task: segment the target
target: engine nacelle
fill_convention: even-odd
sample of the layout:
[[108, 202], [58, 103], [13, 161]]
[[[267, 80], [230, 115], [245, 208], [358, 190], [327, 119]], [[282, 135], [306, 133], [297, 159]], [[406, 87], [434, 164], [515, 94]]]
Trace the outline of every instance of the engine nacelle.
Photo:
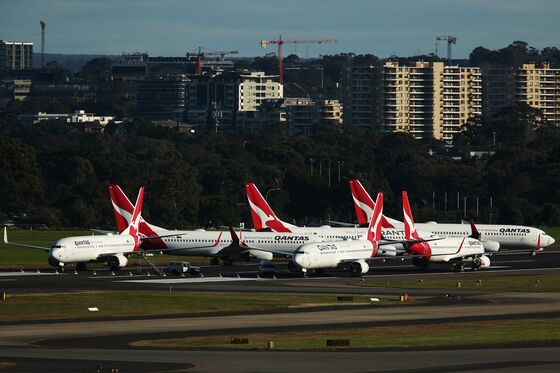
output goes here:
[[254, 258], [260, 261], [261, 260], [263, 260], [272, 261], [273, 257], [273, 255], [271, 252], [267, 252], [259, 250], [251, 250], [249, 251], [251, 258]]
[[481, 241], [486, 252], [498, 252], [500, 248], [500, 243], [495, 241], [488, 241], [484, 240], [486, 241]]
[[379, 256], [389, 257], [396, 256], [397, 254], [397, 249], [395, 246], [391, 245], [382, 245], [384, 246], [380, 246], [378, 251], [376, 255]]
[[63, 267], [64, 265], [64, 263], [60, 262], [53, 257], [51, 256], [49, 256], [48, 261], [49, 264], [54, 267]]
[[107, 263], [110, 269], [114, 271], [126, 266], [128, 262], [128, 260], [124, 255], [120, 254], [117, 255], [113, 256], [112, 256], [108, 258]]
[[490, 267], [491, 262], [489, 257], [484, 255], [473, 259], [472, 265], [473, 269], [488, 268]]
[[369, 270], [369, 266], [365, 261], [359, 260], [361, 261], [356, 261], [351, 263], [350, 266], [350, 270], [353, 276], [358, 276], [367, 273]]

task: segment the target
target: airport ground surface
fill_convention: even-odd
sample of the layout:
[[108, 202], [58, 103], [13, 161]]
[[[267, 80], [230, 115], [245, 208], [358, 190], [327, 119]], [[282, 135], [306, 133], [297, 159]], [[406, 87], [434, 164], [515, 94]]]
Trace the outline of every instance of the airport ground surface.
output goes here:
[[[62, 372], [95, 371], [101, 366], [104, 372], [116, 367], [121, 372], [185, 371], [190, 372], [313, 372], [488, 372], [555, 372], [560, 370], [560, 346], [557, 342], [533, 345], [496, 346], [476, 348], [341, 351], [272, 351], [172, 350], [130, 347], [129, 343], [135, 340], [232, 333], [288, 331], [324, 328], [351, 328], [381, 325], [429, 324], [453, 320], [495, 320], [523, 318], [560, 318], [560, 292], [499, 293], [482, 289], [456, 289], [452, 291], [439, 289], [402, 289], [361, 286], [360, 280], [339, 272], [328, 271], [324, 277], [304, 278], [289, 272], [281, 264], [276, 279], [257, 278], [257, 264], [242, 263], [231, 266], [202, 266], [203, 277], [156, 276], [154, 270], [148, 277], [146, 265], [140, 270], [133, 265], [115, 276], [99, 268], [94, 276], [91, 271], [74, 274], [72, 269], [58, 275], [49, 267], [38, 273], [32, 268], [22, 272], [0, 272], [0, 289], [11, 294], [46, 292], [98, 291], [123, 290], [179, 291], [332, 294], [379, 296], [398, 296], [406, 292], [414, 299], [427, 300], [418, 305], [389, 307], [363, 306], [325, 307], [315, 309], [263, 312], [207, 314], [64, 321], [4, 323], [0, 326], [0, 362], [14, 362], [16, 366], [5, 371], [58, 371]], [[493, 269], [483, 275], [535, 275], [560, 273], [560, 251], [533, 256], [511, 255], [492, 258]], [[380, 278], [387, 280], [409, 278], [429, 280], [451, 275], [448, 268], [437, 267], [422, 273], [406, 262], [391, 262], [377, 264], [370, 271], [365, 280]], [[462, 276], [478, 277], [481, 272], [467, 271]]]

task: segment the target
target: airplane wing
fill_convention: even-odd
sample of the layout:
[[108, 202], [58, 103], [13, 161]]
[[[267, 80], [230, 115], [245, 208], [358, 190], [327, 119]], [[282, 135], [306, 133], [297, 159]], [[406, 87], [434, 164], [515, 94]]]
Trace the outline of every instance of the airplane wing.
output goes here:
[[328, 220], [329, 224], [345, 227], [360, 227], [360, 225], [355, 223], [351, 223], [343, 222]]
[[116, 231], [103, 230], [97, 229], [90, 229], [90, 231], [97, 233], [99, 233], [105, 235], [117, 235], [120, 233]]
[[50, 250], [50, 248], [46, 247], [31, 245], [19, 243], [9, 242], [8, 240], [7, 231], [6, 227], [4, 227], [4, 231], [3, 240], [5, 244], [24, 247], [41, 250], [47, 252], [51, 251]]

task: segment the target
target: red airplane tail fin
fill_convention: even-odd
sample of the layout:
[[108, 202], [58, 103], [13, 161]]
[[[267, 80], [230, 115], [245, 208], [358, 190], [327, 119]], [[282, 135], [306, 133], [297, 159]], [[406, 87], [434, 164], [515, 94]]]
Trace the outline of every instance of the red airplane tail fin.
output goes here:
[[382, 227], [383, 207], [383, 199], [384, 197], [382, 192], [378, 192], [377, 198], [371, 221], [370, 222], [367, 233], [367, 240], [368, 240], [376, 244], [382, 237], [382, 230], [381, 232]]
[[[358, 221], [360, 226], [368, 226], [375, 208], [375, 203], [369, 194], [358, 179], [351, 179], [349, 182]], [[383, 228], [394, 228], [397, 221], [391, 221], [383, 215], [381, 222]]]
[[404, 220], [405, 236], [405, 240], [421, 239], [420, 238], [415, 228], [412, 214], [406, 190], [402, 192], [403, 214]]
[[254, 228], [258, 231], [262, 231], [271, 230], [275, 232], [291, 232], [294, 226], [283, 221], [278, 218], [273, 211], [256, 186], [252, 183], [245, 184], [248, 201], [250, 206]]

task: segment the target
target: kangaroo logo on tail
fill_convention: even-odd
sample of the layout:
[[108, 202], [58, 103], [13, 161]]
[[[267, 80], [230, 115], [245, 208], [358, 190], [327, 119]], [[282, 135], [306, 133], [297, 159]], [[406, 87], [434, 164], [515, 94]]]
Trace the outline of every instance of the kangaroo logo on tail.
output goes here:
[[130, 223], [127, 227], [121, 234], [127, 234], [133, 237], [135, 243], [133, 251], [137, 251], [140, 247], [142, 243], [140, 239], [139, 225], [141, 217], [141, 213], [143, 202], [144, 191], [144, 187], [141, 187], [135, 204]]
[[[350, 187], [358, 220], [359, 225], [364, 226], [368, 226], [373, 214], [376, 205], [369, 194], [362, 185], [358, 179], [351, 179], [349, 182]], [[383, 214], [381, 220], [383, 228], [395, 228], [395, 224], [400, 223], [397, 221], [390, 221]]]
[[[408, 198], [406, 190], [402, 192], [403, 216], [404, 220], [405, 240], [422, 240], [415, 227], [412, 213]], [[431, 248], [427, 242], [417, 242], [408, 247], [407, 250], [412, 253], [420, 255], [427, 255], [431, 254]], [[430, 259], [427, 256], [426, 259]]]
[[[133, 209], [132, 205], [126, 196], [122, 191], [117, 185], [109, 185], [109, 193], [111, 200], [113, 210], [117, 224], [118, 231], [121, 232], [125, 230], [129, 224], [130, 219], [131, 220]], [[122, 198], [124, 195], [124, 200]]]
[[257, 231], [271, 230], [275, 232], [291, 232], [294, 226], [279, 219], [277, 217], [256, 186], [252, 183], [245, 184], [248, 201], [251, 209], [251, 214], [254, 227]]
[[[132, 221], [133, 214], [135, 206], [132, 204], [126, 195], [118, 185], [109, 185], [109, 192], [119, 232], [124, 231]], [[142, 217], [140, 213], [138, 217], [138, 232], [145, 237], [158, 236], [167, 232], [165, 229], [148, 224]], [[144, 241], [146, 248], [155, 249], [153, 248], [162, 249], [167, 247], [163, 240], [156, 238], [158, 239]]]

